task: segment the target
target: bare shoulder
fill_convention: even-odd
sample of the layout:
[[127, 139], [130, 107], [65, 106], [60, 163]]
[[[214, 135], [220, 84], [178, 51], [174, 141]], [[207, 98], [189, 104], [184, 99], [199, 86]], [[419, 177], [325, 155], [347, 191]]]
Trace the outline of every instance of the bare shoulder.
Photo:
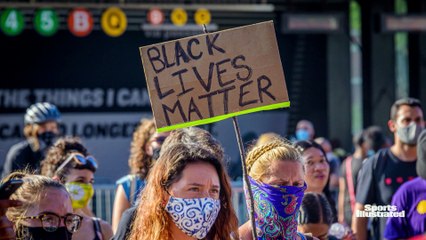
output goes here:
[[247, 222], [240, 226], [238, 231], [239, 231], [240, 240], [252, 240], [252, 230], [251, 223], [252, 222], [248, 221]]
[[103, 239], [110, 239], [113, 235], [113, 233], [111, 225], [107, 222], [103, 220], [100, 220], [101, 231], [103, 236]]

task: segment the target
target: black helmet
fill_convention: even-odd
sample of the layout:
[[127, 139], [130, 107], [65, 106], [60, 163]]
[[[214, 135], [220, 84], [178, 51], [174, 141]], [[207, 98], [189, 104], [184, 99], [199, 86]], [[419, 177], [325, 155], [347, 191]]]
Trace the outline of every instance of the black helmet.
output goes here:
[[59, 121], [61, 115], [59, 111], [56, 106], [47, 102], [42, 102], [44, 103], [36, 103], [27, 108], [25, 116], [25, 124], [37, 124], [42, 123], [48, 121]]

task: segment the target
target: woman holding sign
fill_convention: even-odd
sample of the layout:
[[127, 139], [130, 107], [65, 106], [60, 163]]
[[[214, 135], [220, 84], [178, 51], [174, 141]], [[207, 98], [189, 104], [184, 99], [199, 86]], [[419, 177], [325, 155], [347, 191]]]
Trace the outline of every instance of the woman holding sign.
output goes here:
[[185, 144], [178, 143], [167, 146], [162, 153], [148, 176], [146, 187], [142, 193], [129, 240], [174, 239], [184, 240], [195, 239], [212, 239], [217, 240], [238, 239], [238, 221], [232, 207], [230, 182], [223, 165], [223, 159], [218, 159], [216, 155], [198, 143], [189, 143]]
[[[298, 150], [288, 143], [279, 139], [277, 139], [255, 147], [248, 153], [246, 160], [247, 169], [255, 204], [254, 208], [255, 212], [254, 216], [256, 224], [257, 235], [258, 239], [308, 239], [302, 234], [297, 231], [297, 213], [299, 209], [306, 189], [305, 176], [301, 156]], [[242, 240], [252, 240], [252, 227], [250, 221], [240, 227], [239, 233]]]

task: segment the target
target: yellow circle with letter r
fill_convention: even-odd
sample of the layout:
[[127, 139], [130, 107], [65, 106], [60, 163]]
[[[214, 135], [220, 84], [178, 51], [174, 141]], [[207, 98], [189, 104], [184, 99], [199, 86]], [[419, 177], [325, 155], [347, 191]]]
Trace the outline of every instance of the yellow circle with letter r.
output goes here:
[[201, 25], [206, 24], [206, 25], [210, 23], [211, 21], [211, 15], [208, 9], [200, 8], [195, 12], [194, 19], [197, 24]]
[[426, 200], [422, 200], [418, 203], [417, 208], [417, 212], [420, 214], [426, 214]]
[[175, 8], [171, 13], [171, 20], [174, 25], [178, 26], [182, 26], [186, 24], [187, 20], [187, 15], [186, 11], [182, 8]]
[[108, 35], [112, 37], [117, 37], [123, 34], [127, 28], [127, 18], [125, 14], [121, 9], [114, 7], [110, 7], [102, 14], [101, 21], [101, 26], [104, 32]]

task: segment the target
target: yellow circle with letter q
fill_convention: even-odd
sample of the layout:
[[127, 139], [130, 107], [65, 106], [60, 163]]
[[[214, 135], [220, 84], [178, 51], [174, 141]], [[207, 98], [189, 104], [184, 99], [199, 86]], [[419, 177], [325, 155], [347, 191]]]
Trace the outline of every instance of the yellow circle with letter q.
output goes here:
[[195, 12], [194, 19], [196, 23], [196, 24], [201, 25], [205, 24], [208, 25], [211, 21], [211, 15], [209, 10], [202, 8], [200, 8]]
[[123, 34], [125, 31], [127, 27], [127, 18], [125, 14], [121, 9], [114, 7], [110, 7], [102, 14], [101, 21], [101, 26], [104, 32], [108, 35], [112, 37], [117, 37]]
[[171, 13], [171, 20], [174, 25], [178, 26], [182, 26], [186, 24], [187, 20], [187, 15], [186, 11], [182, 8], [175, 8]]

